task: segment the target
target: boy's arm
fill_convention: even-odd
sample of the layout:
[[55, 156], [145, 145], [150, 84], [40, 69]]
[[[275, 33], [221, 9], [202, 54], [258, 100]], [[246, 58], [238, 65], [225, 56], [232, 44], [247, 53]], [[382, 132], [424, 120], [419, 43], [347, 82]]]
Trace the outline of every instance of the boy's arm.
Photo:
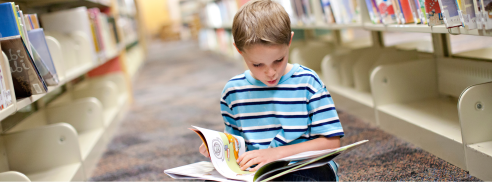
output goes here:
[[251, 151], [247, 152], [240, 156], [237, 161], [241, 168], [241, 170], [245, 170], [255, 164], [259, 164], [254, 168], [249, 171], [255, 171], [264, 165], [270, 162], [286, 157], [300, 153], [308, 151], [320, 150], [336, 148], [340, 147], [340, 136], [335, 136], [329, 138], [321, 137], [301, 143], [273, 148], [264, 149]]

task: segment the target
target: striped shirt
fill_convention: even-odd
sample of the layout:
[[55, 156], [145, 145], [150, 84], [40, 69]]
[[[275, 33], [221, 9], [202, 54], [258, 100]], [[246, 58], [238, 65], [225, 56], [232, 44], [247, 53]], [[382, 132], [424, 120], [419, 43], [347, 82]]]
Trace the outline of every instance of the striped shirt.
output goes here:
[[294, 64], [292, 69], [286, 74], [282, 76], [277, 86], [271, 87], [267, 86], [260, 81], [253, 78], [249, 70], [230, 79], [223, 90], [220, 103], [221, 110], [225, 126], [225, 132], [244, 137], [248, 150], [252, 150], [270, 148], [286, 145], [299, 143], [314, 139], [320, 136], [329, 137], [338, 136], [342, 137], [344, 133], [340, 122], [332, 99], [325, 86], [314, 71], [298, 64]]

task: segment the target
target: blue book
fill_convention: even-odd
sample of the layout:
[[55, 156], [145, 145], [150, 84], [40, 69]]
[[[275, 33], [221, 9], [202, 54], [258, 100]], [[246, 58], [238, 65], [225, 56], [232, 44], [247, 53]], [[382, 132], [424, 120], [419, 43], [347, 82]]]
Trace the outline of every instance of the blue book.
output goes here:
[[45, 37], [44, 30], [40, 28], [41, 29], [36, 29], [28, 31], [28, 34], [29, 40], [31, 44], [36, 50], [47, 67], [49, 71], [55, 75], [57, 75], [57, 73], [50, 53]]
[[12, 4], [8, 2], [6, 3], [1, 3], [0, 6], [0, 38], [2, 37], [6, 37], [20, 35], [15, 14], [14, 15]]

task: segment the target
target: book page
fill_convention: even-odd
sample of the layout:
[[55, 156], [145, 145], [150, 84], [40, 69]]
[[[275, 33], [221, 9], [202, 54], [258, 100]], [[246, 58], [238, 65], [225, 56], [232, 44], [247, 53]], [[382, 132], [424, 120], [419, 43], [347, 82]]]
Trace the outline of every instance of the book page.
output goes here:
[[171, 169], [165, 170], [164, 173], [175, 179], [202, 179], [218, 181], [230, 181], [235, 182], [238, 180], [231, 180], [224, 177], [216, 171], [212, 163], [203, 161], [179, 167]]
[[323, 155], [325, 155], [334, 151], [337, 151], [345, 148], [349, 148], [353, 146], [361, 144], [367, 142], [367, 140], [363, 140], [349, 145], [334, 149], [330, 149], [314, 151], [310, 151], [304, 152], [290, 156], [280, 159], [278, 160], [289, 161], [296, 161], [301, 160], [310, 159], [322, 156]]
[[247, 171], [242, 171], [236, 161], [239, 156], [246, 152], [246, 148], [244, 138], [237, 136], [228, 134], [221, 132], [215, 131], [193, 126], [201, 132], [205, 138], [212, 163], [216, 170], [225, 177], [230, 179], [234, 179], [248, 181], [252, 180], [254, 173]]

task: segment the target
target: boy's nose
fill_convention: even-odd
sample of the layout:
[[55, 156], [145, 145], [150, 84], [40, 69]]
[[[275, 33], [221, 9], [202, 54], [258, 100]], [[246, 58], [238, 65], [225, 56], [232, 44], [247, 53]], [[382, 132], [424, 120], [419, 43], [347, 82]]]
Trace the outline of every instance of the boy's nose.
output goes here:
[[269, 78], [273, 78], [275, 76], [276, 70], [272, 68], [269, 68], [266, 73], [266, 74]]

